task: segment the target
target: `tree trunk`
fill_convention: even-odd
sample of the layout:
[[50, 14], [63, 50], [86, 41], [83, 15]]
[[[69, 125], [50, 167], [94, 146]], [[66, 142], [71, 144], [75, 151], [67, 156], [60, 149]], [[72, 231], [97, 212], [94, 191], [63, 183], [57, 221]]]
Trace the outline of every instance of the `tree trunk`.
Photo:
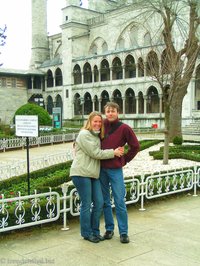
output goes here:
[[182, 137], [182, 104], [183, 98], [182, 93], [176, 92], [173, 97], [170, 106], [170, 111], [169, 122], [170, 126], [169, 135], [169, 141], [172, 142], [174, 138], [175, 137], [177, 136]]
[[165, 137], [164, 142], [163, 159], [163, 164], [168, 164], [169, 154], [169, 140], [170, 124], [170, 108], [168, 104], [166, 104], [165, 107], [165, 132], [164, 130]]

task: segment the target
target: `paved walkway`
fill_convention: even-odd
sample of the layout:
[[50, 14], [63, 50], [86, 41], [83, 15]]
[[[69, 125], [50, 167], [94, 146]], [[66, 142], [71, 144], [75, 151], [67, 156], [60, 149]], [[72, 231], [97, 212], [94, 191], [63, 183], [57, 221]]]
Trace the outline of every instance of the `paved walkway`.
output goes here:
[[[200, 265], [200, 232], [199, 228], [200, 214], [200, 193], [199, 196], [184, 195], [177, 197], [172, 197], [165, 200], [150, 201], [148, 202], [146, 211], [140, 212], [137, 206], [128, 206], [129, 222], [129, 235], [131, 240], [129, 244], [120, 244], [117, 227], [115, 229], [115, 234], [112, 240], [106, 240], [97, 244], [93, 244], [80, 238], [78, 217], [69, 221], [69, 231], [61, 231], [62, 225], [53, 224], [39, 228], [31, 228], [24, 231], [17, 231], [5, 235], [1, 234], [0, 239], [0, 266], [17, 266], [24, 265], [33, 266], [37, 265], [60, 266], [147, 266], [196, 266]], [[102, 233], [103, 231], [103, 219], [102, 221]]]
[[[131, 240], [129, 244], [120, 244], [117, 225], [115, 229], [115, 235], [112, 240], [94, 244], [84, 240], [80, 237], [79, 226], [79, 216], [69, 221], [69, 231], [62, 231], [62, 224], [52, 224], [9, 233], [2, 233], [0, 236], [0, 266], [15, 266], [26, 265], [31, 266], [35, 265], [62, 266], [105, 266], [109, 265], [134, 266], [191, 266], [200, 265], [200, 232], [199, 228], [200, 214], [200, 193], [198, 190], [198, 196], [194, 197], [190, 194], [169, 197], [166, 199], [162, 199], [145, 202], [146, 211], [139, 211], [139, 206], [135, 205], [128, 206], [129, 224], [129, 235]], [[46, 146], [38, 148], [34, 148], [30, 150], [30, 159], [52, 153], [58, 153], [64, 151], [69, 148], [71, 144], [62, 144], [60, 145]], [[26, 150], [21, 150], [3, 153], [0, 153], [0, 161], [24, 160], [26, 157]], [[139, 166], [144, 168], [152, 164], [152, 159], [147, 154], [142, 153], [144, 157], [141, 155], [135, 158], [135, 165], [137, 160]], [[102, 233], [104, 232], [102, 219], [101, 226]]]

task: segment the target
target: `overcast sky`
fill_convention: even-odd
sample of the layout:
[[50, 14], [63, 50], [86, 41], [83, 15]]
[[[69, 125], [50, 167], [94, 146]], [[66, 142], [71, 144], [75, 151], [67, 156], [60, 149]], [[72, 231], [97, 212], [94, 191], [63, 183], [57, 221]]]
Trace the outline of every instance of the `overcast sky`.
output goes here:
[[[1, 0], [0, 26], [2, 29], [6, 23], [7, 29], [6, 33], [7, 37], [5, 46], [0, 48], [1, 55], [0, 56], [0, 63], [3, 63], [3, 68], [14, 68], [23, 69], [28, 68], [30, 60], [31, 52], [31, 0]], [[67, 0], [48, 0], [48, 31], [50, 35], [60, 32], [59, 26], [61, 23], [62, 14], [60, 9], [65, 6]], [[87, 1], [83, 1], [84, 6]]]

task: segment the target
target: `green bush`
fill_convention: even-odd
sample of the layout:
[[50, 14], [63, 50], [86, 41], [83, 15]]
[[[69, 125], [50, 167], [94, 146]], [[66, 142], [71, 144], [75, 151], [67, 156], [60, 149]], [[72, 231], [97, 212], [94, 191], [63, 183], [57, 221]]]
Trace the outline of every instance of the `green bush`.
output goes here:
[[180, 136], [175, 136], [173, 140], [173, 144], [176, 145], [182, 145], [183, 141], [183, 138]]
[[22, 106], [16, 111], [13, 120], [15, 124], [15, 116], [18, 115], [38, 115], [38, 119], [39, 125], [43, 125], [50, 126], [52, 125], [52, 121], [50, 116], [47, 111], [43, 108], [33, 103], [28, 103]]

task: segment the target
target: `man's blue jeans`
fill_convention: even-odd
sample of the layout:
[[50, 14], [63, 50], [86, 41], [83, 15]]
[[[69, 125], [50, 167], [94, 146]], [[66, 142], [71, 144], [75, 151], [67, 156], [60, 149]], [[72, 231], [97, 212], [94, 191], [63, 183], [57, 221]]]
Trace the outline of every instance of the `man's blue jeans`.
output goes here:
[[100, 177], [100, 178], [102, 189], [104, 200], [104, 208], [103, 208], [105, 223], [105, 227], [106, 231], [113, 231], [114, 229], [114, 223], [111, 205], [110, 196], [110, 185], [111, 187], [115, 205], [116, 216], [118, 224], [119, 234], [128, 234], [128, 218], [126, 206], [124, 199], [125, 193], [125, 188], [123, 175], [122, 168], [113, 169], [109, 169], [101, 168]]
[[[81, 201], [80, 218], [81, 236], [83, 237], [87, 237], [91, 235], [99, 235], [100, 233], [99, 229], [100, 223], [100, 218], [102, 213], [103, 207], [103, 198], [100, 181], [99, 179], [90, 178], [78, 176], [74, 176], [73, 175], [72, 180], [74, 184], [77, 189]], [[93, 203], [92, 207], [91, 203]]]

